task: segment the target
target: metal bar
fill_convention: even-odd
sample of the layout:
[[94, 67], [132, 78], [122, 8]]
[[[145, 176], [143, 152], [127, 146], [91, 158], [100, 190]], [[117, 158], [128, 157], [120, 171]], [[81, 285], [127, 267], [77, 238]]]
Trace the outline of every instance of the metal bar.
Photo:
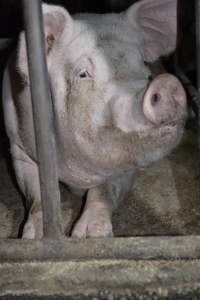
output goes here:
[[198, 91], [200, 94], [200, 1], [198, 0], [196, 0], [196, 41], [197, 57], [197, 85]]
[[32, 102], [34, 122], [36, 140], [37, 154], [39, 169], [40, 183], [43, 212], [44, 236], [46, 238], [59, 238], [61, 235], [61, 223], [60, 200], [57, 171], [56, 156], [55, 141], [53, 131], [53, 113], [49, 87], [46, 63], [44, 42], [43, 19], [40, 0], [23, 0], [23, 16], [25, 29], [29, 70], [31, 89]]
[[8, 239], [4, 240], [0, 240], [0, 262], [13, 262], [36, 261], [72, 260], [101, 259], [122, 259], [145, 260], [156, 260], [160, 259], [164, 260], [187, 259], [200, 259], [200, 236], [176, 236], [172, 237], [168, 236], [162, 237], [156, 236], [158, 237], [144, 237], [122, 238], [103, 238], [99, 239], [95, 238], [87, 239], [78, 239], [66, 238], [59, 240], [48, 240], [48, 239], [40, 241], [24, 240], [14, 240]]
[[198, 91], [196, 87], [195, 87], [187, 76], [183, 71], [180, 65], [179, 60], [179, 46], [182, 36], [180, 33], [182, 32], [183, 21], [181, 13], [179, 13], [181, 11], [182, 7], [181, 6], [181, 2], [178, 2], [178, 11], [179, 15], [178, 16], [178, 22], [177, 38], [178, 36], [177, 47], [175, 53], [173, 57], [174, 66], [174, 70], [176, 75], [180, 80], [184, 86], [185, 89], [189, 97], [189, 100], [191, 100], [191, 105], [196, 115], [198, 114], [198, 108], [200, 104], [198, 95]]
[[198, 98], [198, 117], [199, 131], [198, 135], [199, 149], [199, 157], [200, 155], [200, 1], [198, 0], [196, 0], [196, 5], [195, 9], [196, 13], [196, 47], [197, 65], [197, 80]]
[[177, 62], [175, 65], [175, 71], [178, 78], [179, 78], [183, 85], [186, 91], [190, 98], [192, 107], [196, 115], [197, 116], [198, 116], [199, 104], [200, 106], [199, 98], [199, 94], [197, 89], [192, 83], [185, 73], [182, 70], [178, 64]]

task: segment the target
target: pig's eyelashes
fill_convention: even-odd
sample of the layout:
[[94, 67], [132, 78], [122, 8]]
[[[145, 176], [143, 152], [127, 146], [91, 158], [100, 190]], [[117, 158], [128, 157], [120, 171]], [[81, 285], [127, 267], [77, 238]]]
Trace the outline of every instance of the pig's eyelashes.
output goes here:
[[86, 70], [82, 71], [79, 73], [79, 78], [83, 80], [86, 79], [91, 79], [92, 77], [90, 73]]

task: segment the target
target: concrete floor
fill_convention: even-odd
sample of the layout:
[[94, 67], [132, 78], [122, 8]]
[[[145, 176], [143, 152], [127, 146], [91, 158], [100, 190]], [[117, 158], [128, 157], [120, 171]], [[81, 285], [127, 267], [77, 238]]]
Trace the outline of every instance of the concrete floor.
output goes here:
[[[173, 235], [178, 234], [182, 235], [189, 234], [200, 234], [200, 187], [199, 180], [200, 170], [198, 164], [198, 160], [197, 137], [193, 130], [187, 130], [180, 146], [167, 158], [153, 165], [141, 173], [135, 185], [133, 192], [128, 195], [113, 216], [114, 232], [116, 236], [156, 235]], [[1, 153], [0, 158], [0, 238], [17, 237], [21, 229], [25, 213], [24, 212], [23, 199], [17, 188], [11, 166]], [[61, 185], [62, 207], [63, 217], [66, 228], [66, 233], [69, 232], [72, 223], [79, 213], [81, 206], [81, 199], [71, 195], [63, 185]]]

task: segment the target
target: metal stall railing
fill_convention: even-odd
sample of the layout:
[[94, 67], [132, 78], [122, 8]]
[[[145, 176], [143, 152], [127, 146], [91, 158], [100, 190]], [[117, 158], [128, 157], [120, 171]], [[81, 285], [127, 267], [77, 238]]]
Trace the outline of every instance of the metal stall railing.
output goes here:
[[[113, 284], [118, 284], [117, 288], [128, 288], [135, 287], [136, 291], [139, 286], [141, 292], [145, 290], [145, 285], [150, 287], [150, 292], [157, 290], [159, 296], [161, 285], [165, 290], [165, 299], [171, 299], [167, 289], [176, 284], [183, 288], [180, 292], [188, 293], [189, 286], [200, 293], [200, 267], [200, 236], [144, 237], [88, 239], [77, 239], [65, 238], [61, 228], [60, 198], [56, 165], [56, 152], [53, 131], [53, 119], [50, 89], [46, 64], [44, 45], [44, 34], [42, 26], [41, 0], [23, 0], [23, 8], [28, 57], [32, 102], [37, 150], [40, 180], [41, 196], [43, 209], [44, 239], [40, 241], [24, 240], [14, 240], [10, 239], [0, 240], [0, 275], [17, 269], [15, 263], [24, 263], [17, 266], [19, 272], [15, 271], [18, 277], [12, 279], [14, 283], [14, 288], [9, 290], [8, 297], [18, 287], [18, 294], [22, 300], [24, 294], [17, 285], [23, 278], [26, 282], [25, 288], [27, 288], [26, 274], [32, 279], [32, 273], [26, 273], [30, 266], [27, 262], [62, 261], [61, 271], [63, 272], [64, 262], [74, 262], [70, 266], [66, 264], [66, 270], [69, 270], [69, 275], [74, 265], [74, 279], [73, 283], [75, 287], [82, 283], [87, 284], [84, 279], [94, 288], [99, 283], [99, 289], [103, 291], [107, 280], [110, 289], [113, 289]], [[200, 77], [200, 69], [198, 68], [198, 92], [177, 65], [177, 73], [181, 79], [199, 107]], [[44, 274], [41, 270], [45, 268], [46, 272], [54, 272], [58, 283], [64, 274], [67, 280], [70, 280], [68, 275], [48, 265], [40, 265], [33, 273], [37, 270], [39, 280], [44, 280]], [[197, 0], [197, 49], [200, 49], [200, 2]], [[91, 262], [84, 267], [89, 268], [89, 273], [85, 273], [82, 279], [78, 274], [82, 265], [80, 261]], [[116, 267], [113, 271], [118, 273], [118, 280], [110, 283], [110, 268]], [[0, 279], [0, 298], [5, 296], [1, 289], [8, 281], [8, 274], [6, 278]], [[91, 276], [95, 276], [93, 272], [99, 272], [99, 266], [103, 271], [103, 280], [101, 276], [91, 280]], [[37, 300], [36, 294], [42, 298], [36, 287], [34, 296]], [[138, 279], [132, 275], [135, 269], [138, 273]], [[99, 294], [99, 299], [107, 299], [104, 294]], [[128, 266], [130, 266], [132, 274], [128, 276]], [[126, 299], [140, 299], [139, 295], [134, 298], [129, 297]], [[200, 51], [198, 51], [199, 67], [200, 61]], [[184, 273], [191, 274], [186, 278]], [[63, 284], [59, 289], [63, 292]], [[127, 265], [122, 265], [125, 260]], [[119, 270], [124, 270], [123, 275]], [[151, 273], [156, 277], [150, 277]], [[80, 299], [90, 299], [88, 297]]]
[[43, 211], [43, 222], [44, 238], [61, 238], [61, 223], [60, 200], [56, 161], [56, 152], [53, 125], [53, 110], [51, 100], [51, 96], [46, 63], [44, 39], [43, 18], [40, 1], [36, 0], [35, 1], [23, 0], [23, 11], [25, 31], [30, 81], [32, 103], [36, 142], [37, 156], [39, 169], [40, 187]]
[[196, 32], [196, 46], [197, 74], [197, 81], [196, 83], [197, 87], [194, 86], [194, 85], [183, 71], [180, 66], [179, 63], [179, 54], [177, 49], [177, 51], [174, 62], [175, 66], [175, 72], [183, 84], [185, 88], [190, 100], [195, 114], [198, 120], [198, 135], [199, 155], [199, 163], [200, 161], [200, 2], [199, 0], [195, 0], [195, 12]]
[[196, 0], [195, 6], [196, 16], [196, 46], [197, 68], [197, 86], [198, 104], [197, 102], [198, 110], [198, 115], [199, 131], [199, 135], [198, 133], [199, 139], [199, 150], [200, 148], [200, 1]]

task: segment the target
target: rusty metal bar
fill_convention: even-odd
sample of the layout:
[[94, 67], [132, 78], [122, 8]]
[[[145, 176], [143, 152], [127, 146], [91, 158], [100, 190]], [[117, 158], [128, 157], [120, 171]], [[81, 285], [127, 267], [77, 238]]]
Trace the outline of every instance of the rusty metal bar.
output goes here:
[[53, 130], [53, 114], [48, 77], [46, 62], [44, 40], [43, 20], [41, 4], [41, 0], [23, 0], [23, 15], [26, 39], [29, 70], [32, 102], [34, 122], [36, 140], [37, 154], [39, 169], [40, 183], [43, 212], [44, 236], [46, 238], [59, 238], [61, 235], [61, 223], [60, 200], [57, 171], [56, 156], [55, 142]]
[[117, 259], [150, 260], [155, 260], [196, 259], [200, 259], [200, 236], [176, 236], [172, 237], [168, 236], [146, 237], [117, 238], [100, 238], [80, 239], [64, 238], [61, 240], [50, 240], [46, 239], [41, 241], [23, 240], [14, 240], [8, 239], [4, 240], [0, 240], [0, 262], [13, 262], [36, 261], [72, 260], [77, 259], [81, 260], [92, 259]]

